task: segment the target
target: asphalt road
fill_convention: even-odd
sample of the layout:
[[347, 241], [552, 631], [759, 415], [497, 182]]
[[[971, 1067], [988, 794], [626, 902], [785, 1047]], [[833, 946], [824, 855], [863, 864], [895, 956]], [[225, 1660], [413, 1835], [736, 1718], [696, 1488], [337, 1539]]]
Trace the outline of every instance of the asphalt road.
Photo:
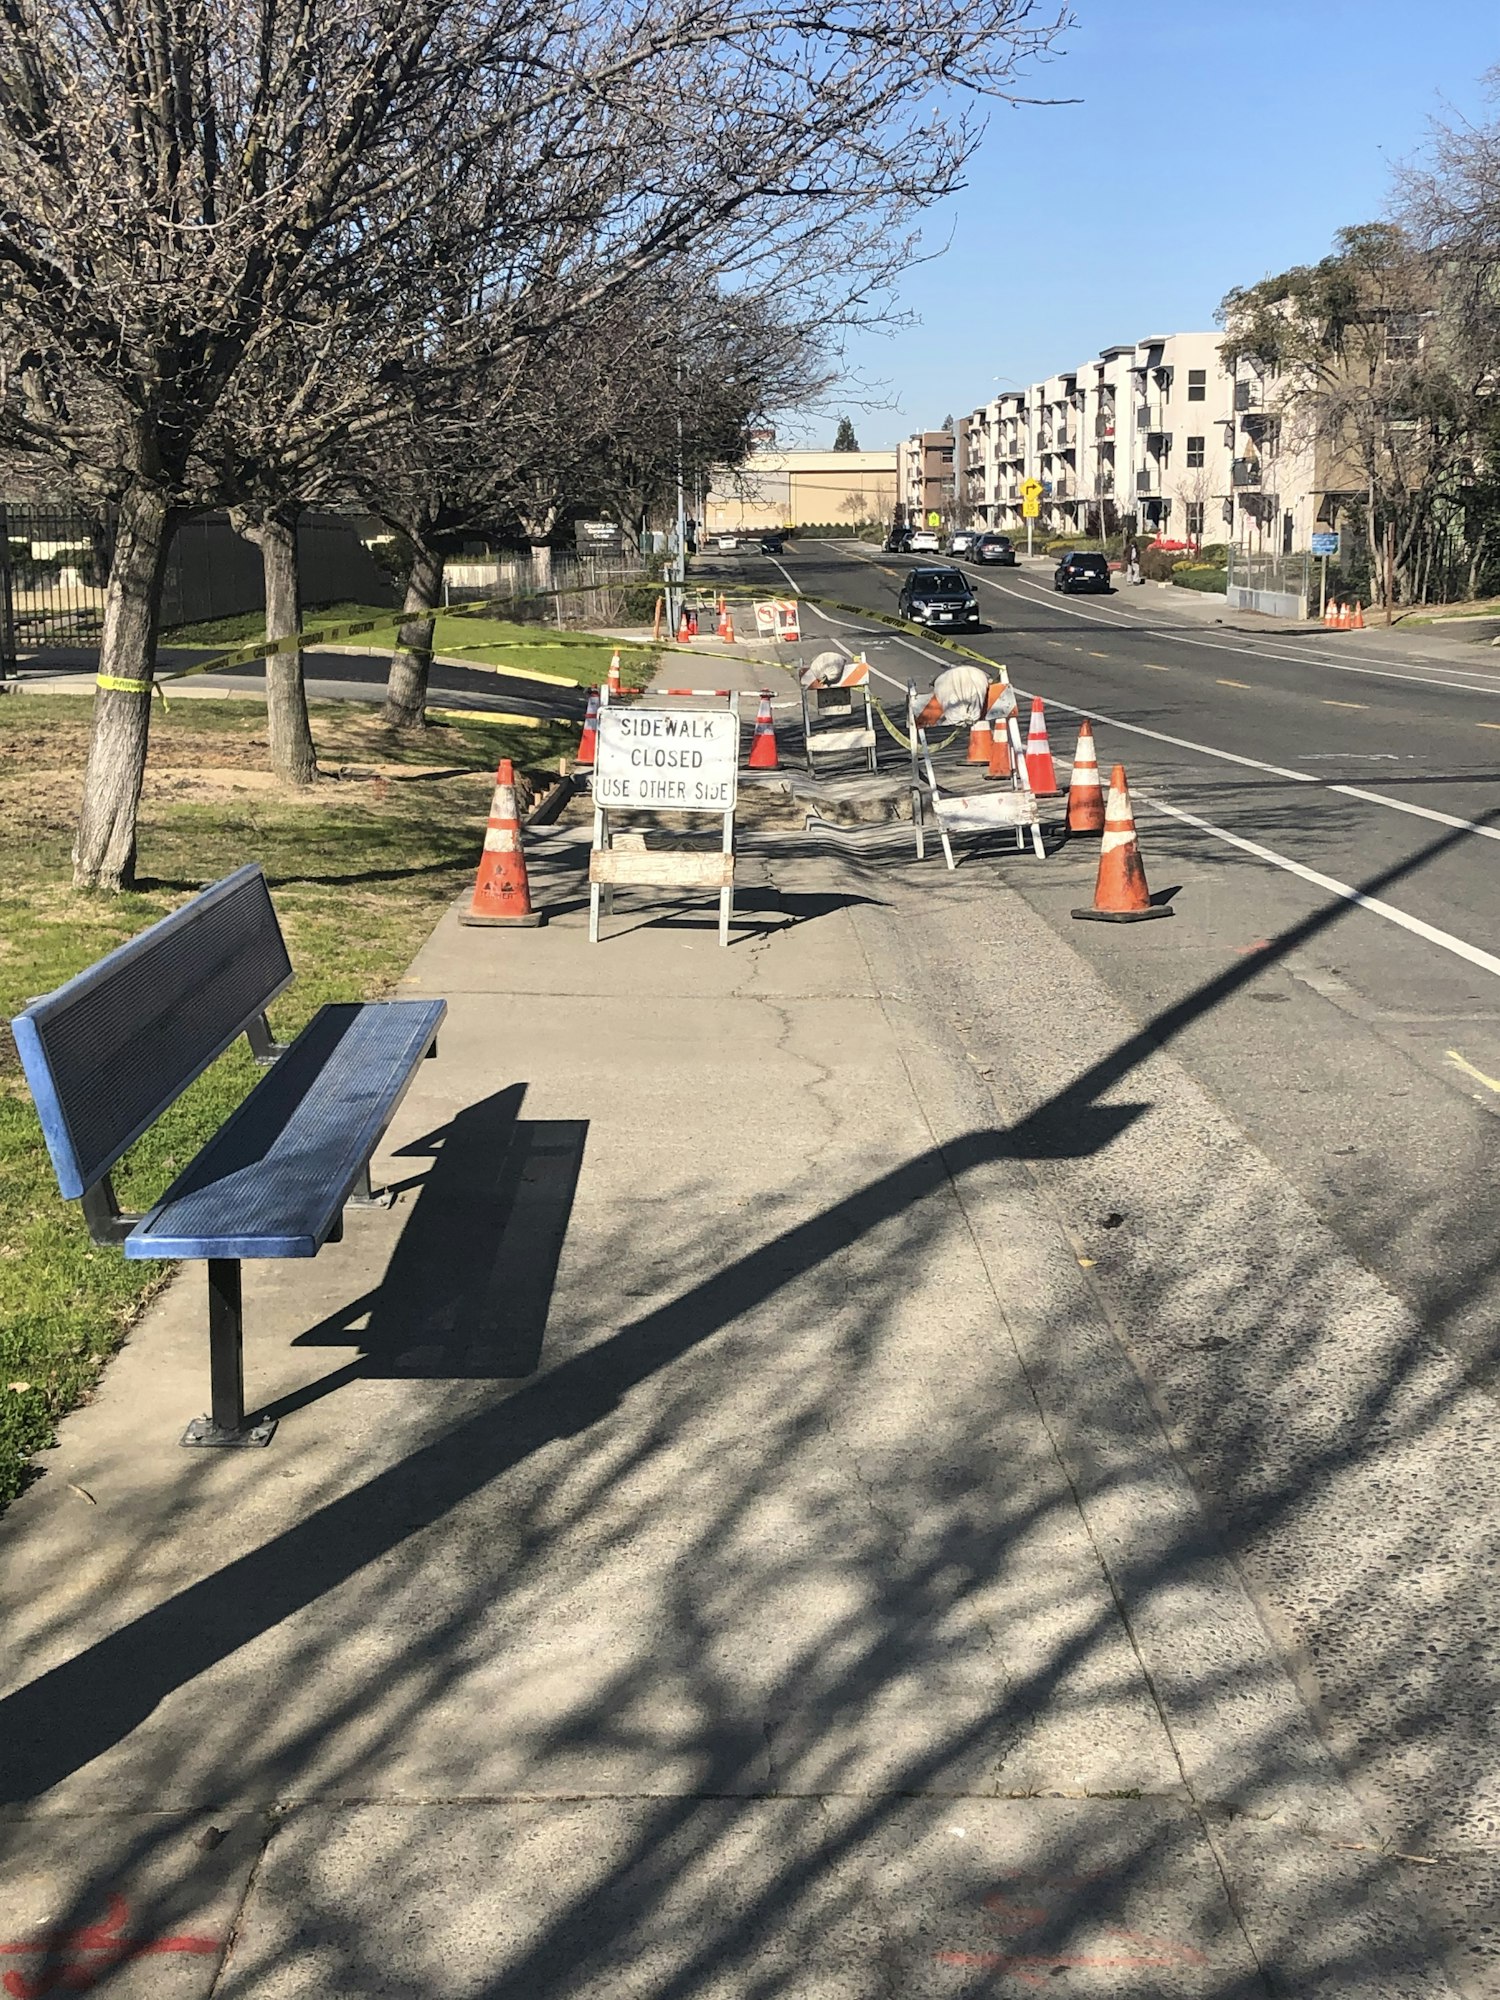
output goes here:
[[[1082, 841], [1039, 862], [1003, 853], [1002, 874], [1071, 946], [1098, 966], [1140, 1024], [1165, 1043], [1353, 1251], [1493, 1388], [1500, 1379], [1500, 1148], [1500, 781], [1500, 674], [1478, 655], [1474, 666], [1358, 649], [1359, 642], [1249, 635], [1176, 619], [1156, 601], [1055, 597], [1047, 564], [976, 576], [987, 629], [964, 642], [1007, 667], [1021, 692], [1044, 697], [1060, 766], [1071, 751], [1077, 712], [1094, 715], [1101, 765], [1127, 764], [1152, 892], [1170, 895], [1175, 920], [1130, 928], [1075, 923], [1068, 912], [1091, 895], [1097, 847]], [[857, 555], [829, 544], [805, 544], [780, 569], [802, 591], [893, 612], [903, 560]], [[867, 649], [890, 694], [912, 673], [924, 685], [944, 656], [919, 641], [872, 631]], [[1061, 1030], [1040, 990], [1032, 1018], [994, 1023], [996, 1033], [1054, 1036]], [[768, 582], [779, 573], [762, 558], [744, 560], [746, 574]]]

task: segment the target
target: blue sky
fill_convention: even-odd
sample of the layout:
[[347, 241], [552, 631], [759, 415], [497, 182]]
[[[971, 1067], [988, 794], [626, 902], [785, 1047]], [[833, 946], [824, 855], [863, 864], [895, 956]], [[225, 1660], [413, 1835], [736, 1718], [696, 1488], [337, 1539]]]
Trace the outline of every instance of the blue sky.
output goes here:
[[[997, 392], [997, 375], [1025, 383], [1143, 334], [1207, 328], [1226, 289], [1325, 253], [1338, 226], [1377, 217], [1386, 205], [1390, 166], [1419, 150], [1429, 120], [1449, 106], [1472, 115], [1484, 108], [1479, 78], [1500, 60], [1500, 13], [1495, 0], [1452, 0], [1424, 9], [1390, 0], [1239, 0], [1239, 5], [1165, 4], [1165, 0], [1073, 0], [1079, 23], [1064, 39], [1065, 54], [1031, 76], [1036, 94], [1081, 99], [1060, 107], [997, 107], [964, 193], [926, 219], [925, 243], [945, 254], [912, 270], [901, 302], [921, 323], [886, 337], [861, 333], [849, 346], [853, 370], [881, 384], [893, 408], [860, 408], [856, 391], [845, 391], [861, 445], [871, 449], [975, 407]], [[810, 443], [831, 442], [833, 418], [788, 424]]]

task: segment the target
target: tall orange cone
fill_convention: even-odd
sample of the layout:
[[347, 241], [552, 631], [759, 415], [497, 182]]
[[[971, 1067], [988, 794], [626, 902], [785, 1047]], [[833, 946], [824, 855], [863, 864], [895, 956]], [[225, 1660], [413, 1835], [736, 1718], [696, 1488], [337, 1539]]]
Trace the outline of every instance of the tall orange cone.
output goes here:
[[1006, 715], [996, 711], [991, 713], [989, 720], [990, 729], [988, 763], [988, 776], [995, 779], [1008, 778], [1013, 774], [1013, 764], [1010, 750]]
[[459, 918], [464, 925], [487, 927], [538, 927], [546, 916], [532, 907], [519, 825], [512, 760], [502, 759], [499, 766], [471, 908]]
[[987, 718], [981, 715], [971, 724], [966, 762], [970, 764], [989, 764], [991, 730]]
[[1337, 629], [1339, 614], [1339, 606], [1336, 599], [1330, 598], [1326, 602], [1323, 620], [1325, 629]]
[[685, 643], [692, 635], [692, 628], [687, 607], [684, 602], [680, 612], [677, 634], [678, 643]]
[[1337, 624], [1337, 629], [1343, 631], [1352, 629], [1353, 621], [1353, 614], [1350, 605], [1346, 603], [1340, 603]]
[[1352, 609], [1350, 629], [1357, 630], [1366, 630], [1366, 625], [1361, 600], [1355, 600]]
[[1105, 806], [1101, 786], [1091, 722], [1085, 718], [1082, 723], [1074, 757], [1067, 802], [1066, 826], [1069, 832], [1086, 833], [1102, 832], [1105, 824]]
[[1043, 701], [1035, 696], [1032, 702], [1025, 754], [1030, 789], [1037, 797], [1058, 795], [1059, 790], [1045, 722]]
[[730, 644], [735, 643], [735, 630], [732, 615], [732, 611], [726, 599], [724, 603], [720, 632], [721, 639]]
[[616, 647], [613, 651], [607, 674], [607, 686], [611, 700], [617, 699], [622, 693], [620, 651]]
[[770, 699], [768, 695], [761, 694], [747, 768], [755, 770], [774, 770], [779, 768], [778, 750]]
[[597, 734], [597, 720], [599, 708], [599, 695], [596, 687], [589, 690], [588, 703], [576, 759], [579, 765], [592, 766], [595, 761]]
[[1152, 905], [1140, 856], [1124, 766], [1117, 763], [1112, 769], [1093, 907], [1070, 912], [1075, 919], [1111, 922], [1132, 922], [1173, 916], [1171, 904]]

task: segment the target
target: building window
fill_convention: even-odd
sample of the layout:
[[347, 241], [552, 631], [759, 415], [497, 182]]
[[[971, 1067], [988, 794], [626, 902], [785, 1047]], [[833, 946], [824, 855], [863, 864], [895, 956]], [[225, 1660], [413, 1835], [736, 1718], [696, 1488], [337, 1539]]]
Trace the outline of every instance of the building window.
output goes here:
[[1204, 436], [1188, 435], [1186, 442], [1186, 464], [1189, 469], [1198, 469], [1205, 467], [1206, 441]]
[[1203, 369], [1189, 369], [1188, 374], [1187, 399], [1191, 402], [1204, 402], [1207, 398], [1207, 371]]
[[1205, 523], [1205, 503], [1190, 501], [1185, 504], [1185, 531], [1190, 538], [1199, 539], [1203, 535]]

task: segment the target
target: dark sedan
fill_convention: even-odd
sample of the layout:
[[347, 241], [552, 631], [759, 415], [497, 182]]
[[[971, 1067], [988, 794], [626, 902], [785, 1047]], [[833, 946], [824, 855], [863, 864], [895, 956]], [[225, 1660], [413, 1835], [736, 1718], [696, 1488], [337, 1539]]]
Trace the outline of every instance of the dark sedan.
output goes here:
[[1065, 555], [1059, 563], [1054, 575], [1054, 590], [1070, 594], [1081, 591], [1109, 592], [1112, 588], [1107, 558], [1101, 553], [1075, 551]]
[[1007, 536], [987, 532], [977, 538], [970, 557], [975, 563], [1016, 566], [1017, 558], [1011, 539]]
[[898, 615], [912, 622], [932, 627], [955, 626], [977, 626], [980, 622], [978, 602], [969, 580], [956, 568], [919, 568], [912, 571], [904, 581], [898, 597]]

